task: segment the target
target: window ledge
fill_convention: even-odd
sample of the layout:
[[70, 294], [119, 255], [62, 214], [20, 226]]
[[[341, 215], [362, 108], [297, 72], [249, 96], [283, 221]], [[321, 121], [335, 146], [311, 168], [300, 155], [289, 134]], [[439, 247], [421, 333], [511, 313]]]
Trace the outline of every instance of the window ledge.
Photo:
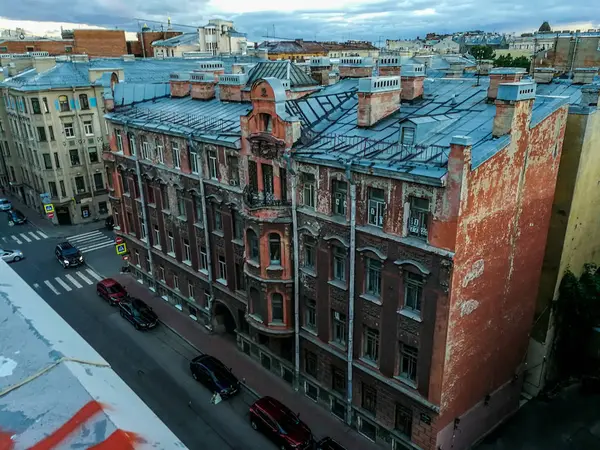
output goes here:
[[204, 228], [203, 224], [198, 222], [195, 222], [193, 225], [197, 228], [203, 230]]
[[156, 204], [154, 203], [147, 203], [147, 206], [152, 208], [156, 208]]
[[124, 197], [131, 198], [131, 194], [126, 192], [125, 192], [122, 194]]
[[199, 269], [199, 273], [204, 274], [202, 275], [208, 276], [208, 270], [206, 269]]
[[120, 231], [121, 229], [122, 228], [118, 226], [114, 226], [113, 229], [114, 230]]
[[225, 286], [227, 286], [227, 280], [221, 278], [217, 278], [216, 281], [221, 284]]
[[256, 261], [252, 259], [247, 259], [246, 262], [247, 264], [256, 268], [260, 268], [260, 264]]
[[371, 294], [365, 293], [360, 295], [360, 297], [364, 300], [368, 301], [380, 306], [383, 304], [381, 298], [373, 295]]
[[160, 297], [164, 300], [164, 301], [169, 302], [168, 296], [164, 295]]
[[254, 314], [249, 314], [249, 317], [255, 321], [261, 323], [261, 324], [264, 323], [262, 318]]
[[213, 230], [212, 233], [217, 236], [222, 237], [224, 237], [224, 235], [223, 231], [217, 230]]
[[308, 328], [304, 326], [302, 326], [301, 329], [306, 332], [316, 337], [318, 336], [316, 329], [315, 330]]
[[170, 210], [162, 209], [161, 211], [162, 213], [170, 216], [172, 214]]
[[287, 326], [285, 322], [281, 321], [274, 321], [267, 324], [270, 326]]
[[397, 311], [397, 313], [420, 323], [422, 320], [420, 313], [410, 310], [402, 308]]
[[173, 306], [176, 306], [174, 307], [181, 311], [183, 310], [183, 309], [182, 305], [178, 304], [177, 304]]
[[153, 248], [158, 250], [161, 251], [162, 251], [162, 249], [161, 245], [157, 244], [158, 245], [153, 245]]
[[348, 288], [347, 283], [339, 280], [337, 280], [333, 279], [335, 280], [330, 280], [329, 279], [328, 284], [335, 287], [346, 291]]
[[372, 367], [378, 370], [379, 368], [378, 363], [364, 357], [360, 357], [359, 360], [364, 363], [371, 367]]
[[232, 243], [233, 243], [237, 245], [244, 246], [244, 242], [240, 239], [232, 239]]
[[310, 268], [304, 267], [300, 267], [300, 271], [305, 274], [314, 277], [316, 277], [316, 271]]
[[148, 238], [146, 237], [144, 238], [140, 238], [140, 241], [146, 243], [148, 243]]
[[176, 254], [173, 252], [167, 252], [167, 255], [175, 259], [176, 258]]
[[328, 343], [335, 348], [343, 351], [347, 350], [347, 346], [346, 345], [336, 341], [329, 341]]
[[267, 271], [283, 271], [283, 266], [275, 264], [276, 265], [270, 265], [266, 267]]
[[393, 378], [397, 381], [411, 388], [416, 389], [417, 389], [417, 384], [416, 382], [409, 379], [403, 377], [399, 375], [395, 375]]
[[194, 315], [190, 314], [189, 316], [192, 320], [197, 321], [197, 317]]
[[182, 215], [178, 216], [177, 217], [178, 220], [183, 222], [187, 222], [187, 217], [185, 216], [180, 216]]
[[191, 267], [192, 265], [192, 264], [191, 260], [183, 260], [182, 263], [186, 265]]

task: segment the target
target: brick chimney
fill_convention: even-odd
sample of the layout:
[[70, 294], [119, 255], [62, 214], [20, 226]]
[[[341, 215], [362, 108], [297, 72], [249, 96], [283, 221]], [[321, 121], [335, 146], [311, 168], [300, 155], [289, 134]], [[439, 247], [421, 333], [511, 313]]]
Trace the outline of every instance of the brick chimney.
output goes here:
[[242, 102], [242, 91], [248, 80], [248, 75], [244, 73], [239, 73], [237, 74], [229, 74], [221, 75], [219, 79], [219, 95], [221, 101], [236, 102]]
[[396, 111], [400, 108], [401, 84], [401, 77], [372, 77], [360, 79], [358, 87], [358, 98], [357, 125], [360, 127], [370, 127]]
[[33, 57], [33, 66], [37, 73], [42, 73], [56, 66], [56, 57]]
[[[517, 82], [500, 84], [497, 89], [497, 97], [495, 102], [496, 108], [496, 114], [494, 118], [492, 134], [494, 137], [498, 137], [510, 134], [514, 123], [519, 113], [524, 111], [524, 109], [528, 109], [528, 114], [531, 115], [532, 107], [536, 94], [536, 83], [532, 81], [521, 81]], [[528, 127], [529, 119], [526, 123]]]
[[345, 58], [340, 58], [339, 69], [340, 78], [364, 78], [371, 77], [373, 73], [373, 59], [369, 57], [343, 57]]
[[192, 72], [190, 75], [191, 93], [191, 97], [195, 99], [204, 100], [210, 100], [216, 97], [216, 93], [215, 87], [217, 83], [215, 80], [214, 75], [210, 73]]
[[401, 71], [401, 77], [402, 89], [401, 98], [405, 101], [411, 101], [423, 97], [425, 73], [423, 64], [411, 64], [402, 66]]
[[479, 69], [480, 75], [489, 75], [490, 71], [493, 69], [493, 65], [494, 61], [492, 60], [480, 60], [479, 65]]
[[598, 72], [599, 69], [596, 67], [592, 67], [588, 68], [574, 68], [573, 74], [572, 83], [580, 85], [586, 84], [590, 84], [594, 82], [594, 78]]
[[507, 68], [495, 68], [490, 71], [490, 83], [488, 89], [488, 100], [495, 100], [498, 92], [498, 87], [500, 83], [512, 83], [519, 82], [522, 78], [525, 73], [525, 69], [519, 68]]
[[600, 103], [600, 85], [594, 84], [589, 84], [581, 87], [581, 91], [582, 95], [580, 103], [581, 106], [598, 106]]
[[378, 63], [378, 70], [379, 76], [401, 76], [401, 62], [399, 56], [387, 56], [383, 55], [385, 56], [380, 56]]
[[332, 66], [330, 58], [326, 57], [317, 57], [311, 59], [310, 64], [310, 73], [311, 77], [321, 85], [326, 86], [330, 84], [330, 74], [332, 70]]
[[463, 76], [466, 65], [466, 63], [462, 61], [450, 61], [449, 66], [446, 70], [445, 76], [448, 78], [460, 78]]
[[183, 72], [176, 73], [170, 73], [170, 91], [171, 97], [185, 97], [189, 94], [190, 90], [190, 74]]
[[557, 72], [554, 68], [548, 67], [539, 67], [534, 69], [534, 73], [533, 78], [536, 83], [541, 84], [547, 84], [551, 83]]
[[215, 82], [218, 82], [219, 76], [225, 73], [224, 65], [222, 61], [200, 61], [198, 68], [194, 70], [194, 72], [207, 73], [212, 74], [213, 78], [214, 78]]

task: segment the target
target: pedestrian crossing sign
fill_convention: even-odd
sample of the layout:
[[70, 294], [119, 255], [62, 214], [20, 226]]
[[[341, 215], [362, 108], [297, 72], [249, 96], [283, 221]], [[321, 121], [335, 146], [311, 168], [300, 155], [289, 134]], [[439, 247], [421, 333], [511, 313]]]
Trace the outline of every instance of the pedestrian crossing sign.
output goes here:
[[114, 247], [116, 247], [116, 252], [118, 255], [122, 255], [126, 253], [127, 253], [127, 248], [125, 243], [120, 243], [122, 244], [118, 244]]
[[44, 207], [46, 214], [54, 213], [54, 208], [53, 204], [45, 204]]

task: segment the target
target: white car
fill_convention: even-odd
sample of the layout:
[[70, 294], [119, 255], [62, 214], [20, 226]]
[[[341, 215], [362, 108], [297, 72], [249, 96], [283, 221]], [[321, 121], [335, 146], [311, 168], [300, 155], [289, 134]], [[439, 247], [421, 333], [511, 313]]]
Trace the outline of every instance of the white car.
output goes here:
[[23, 253], [19, 250], [0, 250], [1, 259], [8, 263], [11, 262], [17, 262], [23, 259], [24, 257]]
[[9, 199], [4, 198], [0, 198], [0, 211], [8, 211], [12, 209], [12, 204]]

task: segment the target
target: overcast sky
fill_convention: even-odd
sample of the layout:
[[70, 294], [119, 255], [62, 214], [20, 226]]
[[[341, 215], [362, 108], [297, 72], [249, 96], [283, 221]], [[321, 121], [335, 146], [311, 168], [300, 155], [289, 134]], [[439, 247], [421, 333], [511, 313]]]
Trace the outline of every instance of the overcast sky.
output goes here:
[[[375, 42], [387, 39], [411, 38], [431, 32], [450, 32], [474, 29], [503, 32], [522, 32], [537, 29], [545, 19], [555, 28], [565, 29], [572, 25], [583, 29], [600, 27], [599, 11], [596, 0], [507, 0], [503, 1], [447, 0], [305, 0], [290, 2], [267, 0], [240, 1], [236, 0], [179, 0], [168, 2], [161, 0], [4, 0], [1, 12], [0, 27], [24, 26], [28, 30], [38, 33], [58, 30], [61, 23], [82, 24], [135, 31], [138, 25], [137, 18], [146, 19], [150, 26], [161, 26], [150, 21], [165, 21], [169, 15], [174, 24], [201, 26], [210, 18], [219, 17], [234, 19], [237, 29], [247, 33], [249, 40], [258, 41], [268, 34], [275, 37], [326, 40], [367, 40]], [[275, 4], [279, 10], [272, 10]]]

